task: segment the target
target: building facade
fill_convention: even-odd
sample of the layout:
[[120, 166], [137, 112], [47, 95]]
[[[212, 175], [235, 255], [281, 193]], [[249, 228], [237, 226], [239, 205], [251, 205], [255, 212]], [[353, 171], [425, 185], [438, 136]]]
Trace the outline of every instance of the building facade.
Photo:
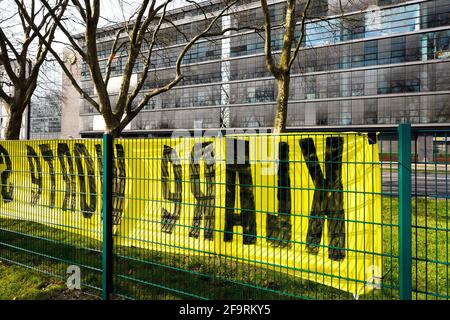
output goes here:
[[[448, 126], [450, 122], [450, 0], [343, 0], [344, 15], [338, 5], [338, 0], [315, 0], [314, 15], [320, 17], [308, 21], [303, 46], [293, 66], [287, 124], [288, 129], [329, 128], [389, 128], [403, 121], [418, 126]], [[266, 69], [264, 57], [264, 39], [254, 31], [245, 30], [237, 32], [229, 32], [223, 36], [198, 42], [185, 56], [183, 68], [184, 78], [175, 88], [154, 98], [127, 128], [124, 132], [144, 135], [177, 129], [254, 128], [270, 128], [273, 122], [277, 88], [275, 80]], [[173, 77], [176, 57], [185, 40], [180, 35], [172, 34], [168, 27], [166, 45], [156, 49], [151, 69], [145, 86], [146, 90], [165, 84]], [[263, 18], [259, 0], [244, 0], [235, 12], [220, 19], [221, 27], [253, 25], [262, 25]], [[72, 136], [100, 133], [104, 127], [103, 120], [87, 102], [80, 98], [68, 109], [80, 113], [78, 129]], [[172, 19], [184, 31], [194, 30], [196, 21], [203, 18], [201, 11], [192, 6], [176, 9], [170, 12]], [[115, 34], [114, 26], [99, 33], [99, 58], [106, 64]], [[115, 58], [110, 86], [111, 95], [119, 86], [126, 57], [123, 52]], [[285, 1], [270, 1], [270, 14], [275, 26], [283, 21]], [[79, 75], [83, 88], [95, 96], [94, 88], [86, 66], [80, 62]], [[280, 49], [282, 41], [281, 32], [274, 28], [272, 45], [275, 51]], [[212, 11], [220, 10], [221, 3], [208, 1], [208, 9]]]
[[[34, 92], [33, 96], [24, 113], [22, 119], [22, 124], [20, 134], [20, 139], [52, 139], [61, 137], [61, 106], [62, 102], [61, 95], [60, 73], [55, 70], [49, 71], [44, 64], [41, 68], [41, 74], [45, 72], [45, 76], [38, 80], [38, 85]], [[0, 100], [0, 139], [5, 139], [5, 131], [9, 120], [9, 116], [4, 101]], [[2, 66], [0, 64], [0, 84], [2, 88], [7, 94], [12, 95], [14, 91], [14, 85], [12, 84]], [[31, 69], [31, 62], [29, 62], [29, 69]]]
[[[61, 111], [63, 98], [62, 89], [62, 76], [59, 64], [55, 61], [46, 61], [40, 68], [40, 73], [38, 79], [38, 84], [33, 95], [30, 107], [30, 139], [52, 139], [59, 138], [62, 132], [61, 117], [62, 116]], [[66, 85], [66, 90], [70, 89]]]

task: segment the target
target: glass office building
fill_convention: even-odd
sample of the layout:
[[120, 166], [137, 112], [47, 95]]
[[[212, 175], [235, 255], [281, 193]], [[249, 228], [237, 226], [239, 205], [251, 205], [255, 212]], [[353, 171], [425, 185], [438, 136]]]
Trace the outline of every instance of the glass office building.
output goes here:
[[[308, 20], [303, 46], [293, 66], [287, 124], [288, 129], [328, 127], [370, 127], [379, 128], [393, 126], [401, 122], [408, 122], [420, 126], [445, 126], [450, 124], [450, 0], [411, 1], [391, 0], [342, 0], [343, 7], [338, 9], [338, 0], [316, 0], [311, 10], [312, 19]], [[186, 55], [183, 66], [184, 79], [173, 89], [151, 100], [142, 112], [126, 129], [129, 133], [143, 134], [176, 129], [211, 128], [271, 128], [273, 121], [277, 87], [274, 79], [265, 67], [263, 36], [252, 30], [232, 31], [223, 36], [199, 41]], [[145, 89], [150, 90], [171, 80], [174, 74], [174, 64], [179, 51], [185, 41], [184, 37], [168, 26], [164, 31], [164, 38], [155, 52]], [[242, 0], [233, 13], [220, 19], [219, 26], [223, 28], [262, 25], [263, 13], [258, 0]], [[193, 6], [171, 10], [172, 20], [187, 34], [193, 34], [204, 17], [201, 10]], [[80, 100], [80, 134], [89, 134], [102, 131], [101, 118], [86, 101]], [[269, 1], [271, 18], [274, 26], [272, 44], [274, 52], [281, 48], [283, 34], [276, 26], [283, 21], [285, 1]], [[115, 34], [114, 26], [99, 33], [99, 55], [105, 67]], [[116, 55], [110, 86], [112, 96], [120, 83], [120, 76], [127, 57], [123, 52]], [[80, 65], [82, 86], [95, 96], [94, 89], [86, 66]], [[204, 10], [214, 12], [221, 9], [221, 1], [206, 1]]]

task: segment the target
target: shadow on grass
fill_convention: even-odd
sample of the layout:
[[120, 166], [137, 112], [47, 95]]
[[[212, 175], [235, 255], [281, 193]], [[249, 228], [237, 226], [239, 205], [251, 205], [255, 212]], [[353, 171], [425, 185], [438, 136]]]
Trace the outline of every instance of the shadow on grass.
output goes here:
[[[347, 293], [272, 270], [235, 262], [224, 257], [210, 256], [190, 256], [164, 253], [137, 248], [115, 247], [114, 268], [114, 286], [116, 296], [138, 299], [296, 299], [300, 298], [323, 299], [352, 299], [352, 296]], [[37, 223], [18, 220], [0, 219], [0, 227], [2, 234], [0, 242], [0, 259], [3, 263], [13, 264], [14, 270], [26, 270], [17, 266], [24, 266], [44, 274], [44, 282], [54, 278], [66, 279], [67, 268], [71, 265], [81, 266], [81, 280], [85, 291], [100, 296], [101, 280], [101, 243], [97, 241]], [[24, 271], [33, 278], [41, 275], [37, 273]], [[32, 295], [28, 298], [40, 298]], [[22, 282], [14, 280], [9, 282]], [[62, 292], [61, 285], [58, 290]]]
[[[213, 255], [207, 256], [191, 256], [160, 252], [138, 248], [115, 246], [114, 279], [115, 296], [119, 298], [148, 299], [345, 299], [355, 299], [349, 293], [291, 276], [279, 271], [248, 264], [238, 263], [230, 259]], [[49, 292], [41, 296], [42, 290], [26, 295], [19, 295], [19, 298], [51, 298], [54, 289], [56, 299], [65, 290], [62, 280], [67, 278], [67, 267], [71, 265], [81, 266], [81, 278], [84, 292], [100, 296], [101, 292], [101, 242], [75, 234], [32, 222], [0, 218], [0, 260], [13, 266], [7, 266], [16, 270], [8, 281], [28, 286], [27, 281], [39, 284], [38, 278], [44, 279], [42, 283], [48, 283]], [[383, 258], [383, 277], [382, 288], [359, 298], [364, 299], [396, 299], [398, 295], [398, 233], [396, 212], [398, 207], [397, 199], [384, 199], [383, 206], [383, 251], [387, 256]], [[423, 214], [432, 204], [427, 205], [420, 202], [414, 218], [418, 224], [427, 223], [440, 225], [446, 214], [442, 212], [447, 206], [439, 203], [434, 205], [436, 215]], [[420, 257], [425, 251], [444, 261], [445, 257], [432, 248], [438, 248], [436, 242], [444, 239], [427, 235], [428, 243], [421, 243], [422, 235], [418, 234], [414, 239], [413, 251]], [[448, 268], [438, 270], [436, 276], [428, 282], [436, 281], [435, 292], [448, 292], [448, 286], [438, 278], [448, 279]], [[414, 284], [417, 290], [422, 291], [422, 277], [433, 277], [426, 274], [426, 268], [417, 262], [413, 267], [413, 273], [417, 275]], [[16, 265], [25, 266], [40, 273], [30, 272]], [[27, 276], [31, 279], [24, 281], [19, 280]], [[419, 293], [416, 298], [424, 298]], [[55, 277], [61, 281], [55, 283]]]

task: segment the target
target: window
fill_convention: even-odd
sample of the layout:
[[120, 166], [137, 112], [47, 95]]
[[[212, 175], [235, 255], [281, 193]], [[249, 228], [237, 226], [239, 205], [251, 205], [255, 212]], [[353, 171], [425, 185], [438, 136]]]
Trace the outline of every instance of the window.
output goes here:
[[359, 71], [357, 72], [352, 72], [351, 87], [351, 95], [354, 96], [360, 96], [364, 95], [364, 73], [363, 71]]
[[371, 41], [366, 41], [364, 44], [364, 60], [365, 66], [377, 65], [378, 61], [378, 42], [377, 40], [373, 40]]
[[450, 75], [449, 70], [450, 72], [450, 63], [439, 63], [437, 64], [436, 65], [436, 91], [443, 91], [450, 90]]
[[383, 35], [406, 32], [417, 30], [420, 28], [419, 20], [420, 8], [420, 4], [415, 4], [413, 5], [405, 6], [401, 6], [385, 10], [382, 10], [381, 20], [382, 19], [381, 27]]
[[243, 55], [245, 55], [247, 51], [247, 45], [238, 45], [240, 46], [235, 46], [231, 48], [231, 56], [233, 57]]
[[257, 102], [267, 102], [274, 101], [274, 86], [272, 85], [268, 86], [264, 86], [263, 88], [257, 88], [255, 92], [255, 98]]
[[364, 114], [363, 116], [365, 125], [366, 124], [377, 124], [377, 101], [374, 99], [370, 99], [365, 101], [364, 106]]
[[[314, 46], [328, 44], [333, 44], [339, 42], [340, 38], [340, 25], [338, 19], [330, 19], [330, 20], [311, 23], [306, 24], [306, 46]], [[299, 39], [300, 31], [296, 31], [296, 39]]]
[[365, 43], [356, 43], [351, 46], [351, 67], [353, 68], [364, 67], [365, 62], [364, 61], [364, 53], [365, 49], [364, 47]]
[[340, 95], [340, 75], [337, 73], [332, 74], [334, 73], [328, 75], [327, 84], [327, 97], [330, 98], [339, 97]]
[[[348, 100], [347, 102], [341, 102], [339, 106], [339, 111], [340, 111], [336, 118], [337, 118], [335, 122], [336, 123], [340, 125], [351, 125], [352, 123], [352, 108], [351, 104]], [[332, 105], [329, 104], [329, 111], [331, 107], [332, 108], [336, 109], [337, 106], [336, 103], [331, 103]]]
[[447, 31], [442, 31], [428, 34], [428, 59], [446, 59], [450, 58], [450, 30], [445, 30]]
[[365, 29], [365, 19], [364, 14], [355, 14], [357, 15], [353, 15], [350, 17], [344, 17], [342, 22], [343, 28], [343, 32], [342, 30], [343, 35], [342, 39], [345, 41], [350, 40], [364, 38], [365, 34], [364, 35]]
[[318, 105], [317, 103], [316, 120], [316, 124], [319, 125], [328, 125], [328, 107], [327, 103], [319, 103]]
[[305, 77], [305, 87], [306, 99], [310, 100], [311, 99], [316, 99], [316, 81], [315, 77], [311, 76], [309, 77]]
[[405, 37], [399, 37], [397, 38], [393, 38], [391, 44], [391, 63], [400, 63], [405, 61], [406, 52], [406, 48]]
[[[316, 16], [325, 16], [327, 15], [328, 7], [328, 0], [316, 0], [312, 2], [310, 9], [311, 15]], [[302, 10], [304, 7], [304, 3], [303, 1], [299, 1], [299, 9], [297, 10]]]
[[383, 94], [387, 94], [390, 93], [390, 88], [388, 78], [389, 80], [389, 69], [381, 69], [379, 70], [378, 71], [378, 80], [377, 78], [378, 93], [379, 95]]
[[416, 66], [411, 66], [409, 67], [400, 67], [388, 69], [380, 70], [378, 72], [378, 94], [404, 93], [409, 92], [419, 92], [421, 88], [420, 87], [421, 82], [420, 80], [421, 68]]
[[450, 24], [450, 2], [447, 0], [437, 0], [433, 1], [428, 1], [421, 4], [421, 10], [422, 14], [420, 19], [421, 29], [440, 27], [438, 26], [445, 26]]

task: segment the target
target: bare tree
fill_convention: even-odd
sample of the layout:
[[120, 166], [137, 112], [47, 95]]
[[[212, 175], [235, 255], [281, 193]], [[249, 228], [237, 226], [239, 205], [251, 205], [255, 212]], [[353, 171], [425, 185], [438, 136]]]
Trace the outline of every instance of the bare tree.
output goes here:
[[[280, 56], [277, 64], [274, 58], [272, 50], [272, 25], [269, 8], [267, 0], [260, 0], [262, 9], [264, 14], [264, 21], [265, 55], [267, 68], [277, 81], [278, 87], [278, 91], [275, 114], [273, 129], [273, 133], [280, 133], [285, 131], [287, 115], [289, 95], [291, 68], [298, 54], [305, 35], [305, 29], [307, 14], [312, 0], [308, 0], [299, 8], [298, 3], [301, 1], [291, 0], [287, 0], [286, 5], [285, 20], [283, 26], [283, 42]], [[293, 51], [293, 46], [295, 39], [295, 33], [297, 24], [299, 24], [300, 30], [300, 36], [296, 42]]]
[[[196, 24], [196, 28], [190, 32], [186, 32], [177, 26], [168, 12], [168, 5], [174, 2], [173, 0], [158, 1], [154, 0], [145, 0], [138, 3], [130, 18], [118, 25], [111, 27], [115, 34], [104, 72], [99, 61], [97, 35], [104, 1], [96, 0], [72, 0], [71, 4], [75, 8], [84, 30], [81, 39], [71, 33], [67, 25], [55, 17], [59, 28], [67, 39], [74, 53], [80, 57], [87, 67], [95, 89], [95, 95], [82, 88], [61, 57], [51, 48], [52, 52], [72, 84], [82, 97], [92, 105], [103, 117], [107, 132], [117, 136], [154, 97], [170, 90], [183, 79], [182, 64], [187, 53], [199, 40], [218, 36], [230, 31], [237, 31], [238, 28], [233, 27], [222, 29], [219, 19], [230, 12], [238, 0], [226, 1], [221, 2], [221, 7], [215, 12], [207, 12], [200, 1], [184, 0], [196, 7], [204, 15], [204, 19]], [[173, 75], [163, 83], [154, 81], [157, 85], [147, 90], [150, 72], [154, 67], [153, 63], [159, 53], [164, 48], [169, 28], [184, 39], [184, 45], [171, 47], [172, 53], [176, 49]], [[114, 97], [108, 88], [112, 77], [112, 70], [117, 57], [121, 54], [127, 58], [119, 75], [121, 80], [120, 87]], [[41, 0], [42, 4], [49, 9], [48, 1]], [[134, 83], [131, 77], [137, 73], [137, 79]]]
[[[313, 67], [308, 60], [308, 55], [315, 55], [314, 46], [309, 46], [302, 57], [298, 58], [300, 52], [302, 48], [306, 48], [306, 42], [307, 36], [306, 31], [307, 20], [312, 20], [322, 28], [326, 28], [331, 33], [351, 33], [352, 28], [358, 28], [361, 22], [361, 17], [355, 16], [354, 12], [365, 10], [372, 3], [371, 1], [349, 0], [344, 1], [340, 0], [328, 1], [324, 7], [324, 1], [302, 0], [286, 0], [285, 3], [284, 21], [279, 25], [273, 25], [267, 0], [260, 0], [264, 18], [264, 39], [265, 45], [264, 50], [266, 67], [275, 78], [277, 82], [278, 89], [273, 128], [273, 133], [280, 133], [285, 131], [286, 126], [292, 65], [297, 61], [300, 72], [302, 69], [301, 65], [309, 67]], [[282, 37], [281, 49], [274, 50], [273, 45], [273, 35], [281, 31]], [[336, 22], [336, 17], [328, 20], [327, 15], [338, 16], [339, 23]], [[347, 16], [345, 12], [353, 12], [353, 16], [351, 15]]]
[[15, 140], [19, 139], [23, 115], [37, 86], [37, 82], [40, 69], [46, 59], [50, 46], [54, 40], [58, 22], [62, 17], [68, 4], [68, 0], [60, 0], [50, 1], [46, 8], [40, 6], [37, 0], [20, 0], [8, 1], [3, 0], [0, 5], [5, 9], [0, 22], [0, 62], [3, 73], [3, 79], [0, 88], [0, 98], [3, 102], [9, 118], [5, 133], [5, 139]]

